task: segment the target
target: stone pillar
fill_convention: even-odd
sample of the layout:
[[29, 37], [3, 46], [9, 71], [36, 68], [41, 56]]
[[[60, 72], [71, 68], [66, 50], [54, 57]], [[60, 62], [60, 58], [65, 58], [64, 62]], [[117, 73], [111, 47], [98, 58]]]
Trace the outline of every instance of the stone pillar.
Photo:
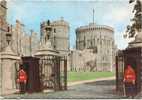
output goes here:
[[[42, 83], [43, 87], [48, 83], [44, 80], [49, 80], [50, 77], [48, 77], [52, 75], [52, 71], [53, 65], [52, 63], [56, 64], [54, 63], [56, 62], [52, 62], [47, 64], [47, 61], [48, 60], [50, 61], [48, 58], [50, 57], [52, 60], [55, 56], [59, 56], [59, 52], [53, 49], [53, 44], [52, 46], [50, 36], [52, 31], [52, 27], [50, 26], [50, 22], [48, 19], [47, 24], [46, 28], [42, 31], [44, 31], [46, 32], [42, 35], [45, 35], [44, 40], [45, 43], [42, 43], [42, 44], [39, 49], [40, 50], [36, 50], [38, 51], [33, 55], [41, 60], [39, 61], [42, 61], [42, 67], [41, 65], [42, 69], [41, 67], [42, 70], [41, 70], [44, 77], [42, 79], [40, 79], [44, 82]], [[46, 60], [42, 60], [44, 59], [48, 59]], [[56, 79], [55, 81], [57, 81]]]
[[12, 51], [10, 46], [7, 46], [3, 52], [0, 52], [0, 61], [1, 59], [0, 66], [0, 72], [1, 70], [0, 75], [0, 79], [1, 83], [0, 81], [1, 85], [0, 90], [0, 95], [4, 95], [9, 94], [16, 92], [16, 71], [15, 67], [19, 67], [18, 66], [18, 63], [17, 66], [16, 65], [16, 61], [17, 63], [20, 59], [20, 57], [19, 57]]

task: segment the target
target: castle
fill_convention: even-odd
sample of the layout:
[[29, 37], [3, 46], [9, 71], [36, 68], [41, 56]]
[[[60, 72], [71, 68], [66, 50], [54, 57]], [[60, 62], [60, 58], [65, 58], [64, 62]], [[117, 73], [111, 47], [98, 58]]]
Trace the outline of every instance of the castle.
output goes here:
[[6, 34], [10, 34], [12, 36], [11, 40], [11, 44], [10, 44], [12, 48], [15, 53], [21, 56], [26, 56], [30, 55], [35, 52], [37, 47], [38, 47], [38, 44], [39, 40], [37, 36], [37, 33], [33, 32], [34, 31], [28, 32], [26, 32], [24, 28], [24, 25], [18, 20], [16, 20], [16, 24], [14, 25], [9, 25], [7, 21], [6, 22], [7, 10], [7, 2], [4, 0], [2, 0], [0, 3], [0, 51], [3, 51], [5, 47], [7, 47]]
[[[84, 26], [82, 26], [76, 29], [76, 49], [72, 50], [70, 50], [69, 39], [69, 29], [70, 31], [69, 23], [65, 21], [62, 16], [62, 18], [60, 19], [55, 21], [51, 21], [51, 26], [53, 30], [52, 31], [50, 37], [49, 37], [53, 48], [58, 51], [61, 55], [66, 56], [68, 61], [68, 69], [74, 71], [112, 71], [114, 63], [116, 47], [114, 43], [114, 29], [108, 26], [100, 25], [98, 25], [94, 23]], [[9, 25], [6, 20], [7, 10], [6, 2], [7, 1], [3, 0], [0, 3], [0, 31], [0, 51], [3, 51], [4, 49], [8, 44], [7, 45], [6, 35], [7, 33], [11, 34], [12, 38], [11, 39], [11, 44], [10, 44], [14, 52], [20, 56], [33, 56], [37, 51], [42, 44], [44, 44], [45, 36], [45, 31], [47, 27], [48, 21], [45, 21], [41, 23], [40, 28], [40, 39], [37, 33], [32, 30], [26, 31], [23, 23], [18, 20], [16, 20], [16, 24], [14, 25]]]
[[[83, 26], [80, 27], [76, 29], [76, 49], [78, 50], [73, 50], [71, 54], [72, 56], [72, 63], [71, 61], [72, 68], [70, 69], [75, 70], [80, 70], [85, 71], [83, 70], [96, 71], [111, 71], [115, 68], [113, 68], [115, 60], [116, 46], [114, 42], [114, 30], [112, 27], [104, 25], [98, 25], [94, 23], [90, 23], [89, 25]], [[77, 61], [76, 61], [77, 59], [82, 59]], [[77, 66], [79, 67], [76, 67]]]

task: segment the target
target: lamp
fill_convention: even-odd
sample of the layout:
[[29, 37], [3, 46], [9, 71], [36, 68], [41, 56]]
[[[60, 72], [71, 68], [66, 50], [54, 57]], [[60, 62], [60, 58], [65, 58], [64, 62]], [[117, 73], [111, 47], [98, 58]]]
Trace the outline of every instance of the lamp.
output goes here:
[[11, 33], [8, 32], [7, 34], [6, 32], [6, 40], [9, 46], [11, 39], [12, 36]]

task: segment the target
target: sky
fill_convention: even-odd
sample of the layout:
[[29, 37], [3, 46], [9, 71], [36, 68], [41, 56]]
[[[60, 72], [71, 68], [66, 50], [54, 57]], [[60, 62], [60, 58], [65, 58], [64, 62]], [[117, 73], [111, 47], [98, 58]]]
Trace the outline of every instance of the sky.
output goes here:
[[130, 24], [130, 20], [133, 16], [132, 12], [133, 6], [128, 3], [128, 0], [7, 0], [8, 2], [7, 7], [8, 5], [7, 19], [9, 23], [14, 25], [16, 20], [17, 19], [21, 21], [25, 26], [25, 29], [29, 30], [32, 29], [39, 34], [40, 34], [40, 23], [49, 19], [50, 21], [58, 20], [62, 17], [64, 17], [64, 20], [68, 22], [70, 27], [70, 33], [69, 31], [70, 40], [70, 48], [76, 47], [75, 46], [75, 39], [76, 41], [75, 29], [80, 26], [88, 25], [88, 24], [93, 22], [93, 8], [95, 12], [94, 17], [95, 23], [99, 25], [107, 25], [113, 27], [115, 32], [114, 33], [115, 43], [119, 49], [123, 49], [127, 47], [128, 40], [124, 39], [123, 35], [126, 30], [126, 26]]

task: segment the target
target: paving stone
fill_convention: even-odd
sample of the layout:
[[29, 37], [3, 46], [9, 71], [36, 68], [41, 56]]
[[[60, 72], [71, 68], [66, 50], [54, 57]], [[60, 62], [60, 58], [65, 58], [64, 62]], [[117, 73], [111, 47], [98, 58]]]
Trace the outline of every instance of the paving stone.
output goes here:
[[30, 99], [36, 98], [40, 99], [40, 98], [57, 99], [62, 99], [62, 98], [66, 99], [70, 98], [79, 99], [119, 99], [119, 98], [123, 99], [127, 97], [119, 96], [120, 95], [116, 94], [115, 89], [115, 81], [113, 80], [108, 80], [106, 81], [102, 81], [87, 83], [82, 84], [78, 85], [75, 85], [67, 88], [69, 89], [67, 91], [63, 91], [47, 93], [38, 93], [28, 94], [24, 94], [20, 95], [16, 94], [5, 96], [5, 98], [32, 98]]

